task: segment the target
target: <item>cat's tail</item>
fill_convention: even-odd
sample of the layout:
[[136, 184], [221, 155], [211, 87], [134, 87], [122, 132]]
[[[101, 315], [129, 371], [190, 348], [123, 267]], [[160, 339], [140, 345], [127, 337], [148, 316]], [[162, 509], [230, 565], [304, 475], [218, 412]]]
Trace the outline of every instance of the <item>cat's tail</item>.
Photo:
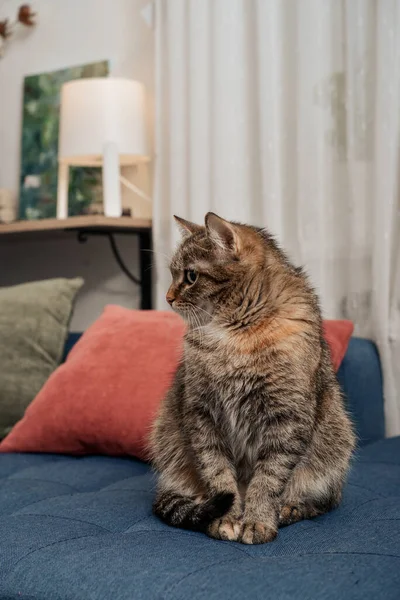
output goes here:
[[219, 519], [227, 513], [233, 505], [234, 499], [234, 493], [224, 492], [219, 493], [202, 503], [195, 502], [193, 498], [170, 491], [160, 492], [153, 506], [153, 512], [162, 520], [169, 525], [180, 528], [203, 532], [206, 532], [209, 526], [215, 519]]

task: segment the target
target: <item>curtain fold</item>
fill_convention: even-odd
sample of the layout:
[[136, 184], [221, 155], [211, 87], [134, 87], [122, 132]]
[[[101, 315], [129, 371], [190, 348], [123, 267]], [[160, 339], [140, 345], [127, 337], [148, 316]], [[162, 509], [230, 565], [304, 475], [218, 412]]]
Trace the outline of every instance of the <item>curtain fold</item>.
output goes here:
[[384, 371], [387, 433], [400, 433], [400, 242], [399, 238], [400, 58], [400, 2], [394, 0], [242, 0], [156, 0], [156, 168], [154, 218], [157, 282], [157, 308], [165, 308], [164, 296], [170, 280], [166, 262], [179, 238], [171, 214], [201, 222], [209, 209], [226, 217], [270, 228], [296, 263], [305, 265], [320, 295], [325, 317], [353, 319], [357, 335], [372, 337], [379, 345]]

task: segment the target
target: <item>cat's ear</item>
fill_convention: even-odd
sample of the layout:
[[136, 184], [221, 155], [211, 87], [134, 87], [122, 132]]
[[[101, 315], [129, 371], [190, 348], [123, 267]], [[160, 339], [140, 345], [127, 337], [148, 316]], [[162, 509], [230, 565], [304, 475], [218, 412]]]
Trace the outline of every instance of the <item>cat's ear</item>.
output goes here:
[[174, 214], [174, 218], [176, 222], [183, 237], [187, 237], [193, 234], [202, 230], [202, 226], [198, 225], [175, 215]]
[[237, 230], [233, 224], [223, 219], [214, 213], [208, 212], [205, 217], [205, 222], [207, 234], [222, 250], [229, 250], [237, 253], [240, 248], [240, 239]]

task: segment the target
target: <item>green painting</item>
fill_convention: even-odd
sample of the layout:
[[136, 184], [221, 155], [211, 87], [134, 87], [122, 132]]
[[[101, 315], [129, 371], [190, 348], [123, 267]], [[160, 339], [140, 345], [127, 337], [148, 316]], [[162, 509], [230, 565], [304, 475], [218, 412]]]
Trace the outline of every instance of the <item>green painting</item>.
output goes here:
[[[108, 76], [108, 60], [95, 63], [27, 77], [24, 81], [22, 141], [19, 219], [39, 219], [56, 217], [58, 166], [58, 139], [61, 87], [65, 82], [81, 78]], [[101, 194], [101, 172], [100, 168], [84, 167], [71, 167], [70, 172], [69, 197], [69, 215], [88, 214], [91, 205], [98, 205]]]

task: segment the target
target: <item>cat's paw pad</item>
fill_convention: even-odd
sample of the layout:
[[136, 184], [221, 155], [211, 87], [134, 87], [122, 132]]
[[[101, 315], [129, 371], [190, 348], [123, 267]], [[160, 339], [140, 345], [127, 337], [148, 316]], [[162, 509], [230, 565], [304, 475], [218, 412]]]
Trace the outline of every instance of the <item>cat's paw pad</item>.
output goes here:
[[261, 544], [270, 542], [274, 540], [277, 535], [277, 531], [270, 526], [262, 522], [258, 521], [247, 521], [243, 523], [241, 536], [240, 541], [245, 544]]
[[239, 538], [241, 531], [241, 522], [237, 519], [228, 517], [224, 517], [213, 522], [208, 531], [209, 535], [214, 538], [222, 540], [231, 541], [235, 541]]
[[281, 507], [279, 515], [279, 526], [286, 526], [299, 521], [301, 517], [299, 508], [295, 506], [289, 505], [285, 505]]

